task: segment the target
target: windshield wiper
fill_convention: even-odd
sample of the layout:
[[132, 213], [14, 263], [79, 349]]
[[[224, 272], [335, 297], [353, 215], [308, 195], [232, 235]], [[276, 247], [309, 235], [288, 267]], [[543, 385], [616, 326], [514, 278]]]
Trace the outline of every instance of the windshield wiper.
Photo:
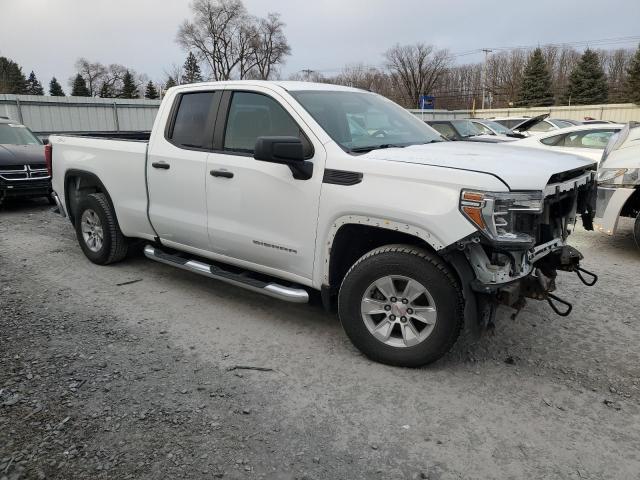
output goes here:
[[379, 149], [398, 148], [404, 148], [408, 145], [392, 144], [382, 144], [380, 145], [361, 147], [352, 148], [351, 147], [350, 152], [359, 153], [364, 153]]

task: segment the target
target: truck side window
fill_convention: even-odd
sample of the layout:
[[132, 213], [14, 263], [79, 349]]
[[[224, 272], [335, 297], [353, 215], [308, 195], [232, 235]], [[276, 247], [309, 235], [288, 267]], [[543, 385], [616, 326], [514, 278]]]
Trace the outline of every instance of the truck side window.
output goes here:
[[210, 113], [214, 96], [214, 92], [197, 92], [195, 93], [188, 93], [181, 95], [180, 101], [173, 124], [172, 130], [169, 134], [168, 138], [174, 145], [192, 148], [202, 148], [206, 141], [206, 133], [212, 134], [212, 132], [207, 132], [207, 120]]
[[291, 136], [301, 138], [304, 144], [308, 141], [297, 124], [280, 104], [268, 96], [256, 93], [234, 91], [228, 115], [224, 139], [224, 150], [245, 153], [253, 153], [257, 138], [263, 136]]

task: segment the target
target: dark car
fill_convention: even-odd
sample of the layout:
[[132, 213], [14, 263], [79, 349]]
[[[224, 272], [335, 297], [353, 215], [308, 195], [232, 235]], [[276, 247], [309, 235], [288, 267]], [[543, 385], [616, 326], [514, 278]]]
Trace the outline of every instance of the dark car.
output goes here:
[[448, 140], [453, 141], [466, 141], [486, 143], [501, 143], [509, 141], [513, 139], [485, 135], [469, 120], [465, 119], [461, 120], [429, 120], [425, 122]]
[[30, 130], [26, 126], [5, 117], [0, 117], [0, 204], [8, 197], [47, 197], [50, 203], [53, 202], [51, 195], [51, 179], [46, 166], [44, 146], [41, 140]]

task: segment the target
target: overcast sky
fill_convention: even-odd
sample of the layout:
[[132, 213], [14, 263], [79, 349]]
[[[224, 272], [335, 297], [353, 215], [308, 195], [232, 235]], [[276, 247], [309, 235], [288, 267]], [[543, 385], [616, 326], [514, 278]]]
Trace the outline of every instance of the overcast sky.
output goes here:
[[[243, 0], [251, 14], [262, 16], [271, 11], [279, 12], [287, 24], [286, 31], [293, 52], [283, 70], [284, 76], [308, 68], [322, 71], [333, 76], [342, 65], [358, 62], [375, 65], [382, 64], [382, 53], [393, 44], [421, 42], [430, 43], [457, 53], [488, 47], [504, 47], [640, 36], [640, 0], [562, 0], [506, 1], [349, 0]], [[54, 74], [68, 91], [67, 80], [73, 73], [73, 62], [80, 56], [105, 63], [121, 63], [156, 80], [163, 80], [171, 64], [183, 64], [185, 54], [173, 41], [179, 24], [190, 15], [189, 0], [0, 0], [0, 56], [6, 56], [18, 62], [27, 74], [33, 69], [44, 86]], [[455, 58], [460, 63], [479, 61], [482, 56], [475, 54]], [[638, 44], [630, 41], [625, 44], [601, 46], [603, 48], [632, 47]]]

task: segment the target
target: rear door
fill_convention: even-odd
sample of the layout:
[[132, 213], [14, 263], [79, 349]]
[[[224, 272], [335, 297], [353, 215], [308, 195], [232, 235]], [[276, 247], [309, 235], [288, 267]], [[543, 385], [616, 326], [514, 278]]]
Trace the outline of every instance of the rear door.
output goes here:
[[[209, 156], [207, 181], [208, 225], [212, 251], [251, 268], [274, 274], [292, 273], [291, 278], [312, 278], [319, 200], [326, 154], [323, 146], [287, 101], [271, 90], [263, 87], [253, 87], [249, 90], [227, 90], [221, 104], [216, 129], [215, 151]], [[299, 136], [306, 146], [308, 161], [313, 162], [313, 177], [307, 180], [296, 180], [287, 165], [254, 160], [253, 155], [256, 139], [262, 136]]]
[[179, 93], [175, 99], [164, 132], [156, 132], [150, 146], [147, 164], [147, 172], [149, 195], [149, 214], [152, 225], [163, 242], [170, 246], [186, 246], [209, 251], [209, 240], [207, 228], [206, 194], [207, 158], [212, 147], [213, 135], [217, 108], [222, 95], [222, 90], [204, 90]]

